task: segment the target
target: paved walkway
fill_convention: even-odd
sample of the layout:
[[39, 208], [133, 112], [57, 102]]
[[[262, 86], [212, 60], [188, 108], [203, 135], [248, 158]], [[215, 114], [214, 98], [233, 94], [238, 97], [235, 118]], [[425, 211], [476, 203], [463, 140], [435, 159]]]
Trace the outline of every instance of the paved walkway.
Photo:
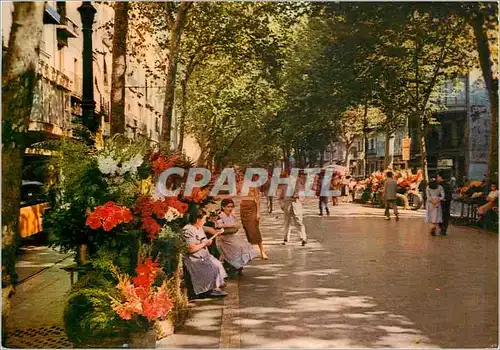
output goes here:
[[[404, 211], [399, 222], [382, 220], [383, 210], [345, 203], [333, 208], [331, 217], [317, 217], [317, 201], [308, 201], [305, 205], [305, 222], [309, 237], [309, 245], [301, 248], [297, 233], [293, 232], [291, 245], [281, 246], [283, 218], [280, 210], [272, 214], [262, 213], [261, 227], [270, 260], [264, 261], [257, 259], [245, 268], [244, 275], [228, 284], [229, 296], [222, 300], [207, 300], [194, 302], [190, 319], [177, 333], [156, 343], [161, 348], [278, 348], [373, 347], [470, 347], [489, 348], [498, 344], [498, 236], [493, 233], [462, 227], [451, 227], [449, 237], [430, 237], [423, 221], [423, 212]], [[30, 332], [19, 335], [19, 339], [27, 339], [39, 329], [47, 330], [49, 326], [61, 326], [65, 294], [70, 288], [69, 276], [60, 267], [71, 264], [72, 258], [40, 248], [27, 252], [17, 265], [23, 280], [12, 300], [12, 313], [7, 325], [7, 330], [33, 328]]]
[[16, 288], [16, 292], [11, 299], [11, 307], [9, 317], [3, 325], [8, 333], [6, 346], [13, 348], [67, 348], [72, 346], [64, 334], [63, 325], [63, 315], [65, 304], [66, 294], [70, 289], [70, 277], [60, 268], [73, 264], [73, 254], [61, 253], [47, 247], [24, 247], [15, 268], [19, 276], [19, 283]]
[[[261, 227], [270, 257], [268, 261], [256, 260], [246, 267], [243, 276], [233, 284], [238, 285], [237, 296], [211, 305], [209, 327], [204, 333], [202, 315], [194, 316], [193, 322], [197, 325], [195, 334], [210, 334], [211, 340], [199, 346], [216, 347], [218, 334], [214, 330], [214, 321], [220, 325], [219, 346], [226, 347], [228, 335], [242, 348], [259, 348], [394, 347], [398, 348], [467, 347], [496, 348], [498, 329], [498, 235], [464, 227], [451, 227], [449, 237], [431, 237], [423, 220], [423, 212], [404, 211], [400, 222], [391, 221], [387, 222], [382, 219], [383, 210], [345, 203], [333, 208], [331, 217], [317, 217], [316, 200], [305, 203], [305, 222], [309, 236], [309, 245], [301, 248], [298, 236], [292, 233], [292, 243], [282, 247], [282, 213], [278, 211], [272, 215], [262, 213]], [[158, 347], [197, 347], [197, 337], [190, 338], [191, 329], [181, 329], [179, 333], [158, 343]], [[224, 312], [231, 315], [229, 322], [224, 322]]]

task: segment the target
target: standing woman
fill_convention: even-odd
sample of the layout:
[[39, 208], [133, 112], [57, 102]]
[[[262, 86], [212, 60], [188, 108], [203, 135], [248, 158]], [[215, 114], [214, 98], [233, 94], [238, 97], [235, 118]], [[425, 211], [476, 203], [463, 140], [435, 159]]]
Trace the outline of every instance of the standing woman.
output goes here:
[[341, 182], [338, 175], [335, 175], [332, 180], [331, 187], [331, 189], [335, 192], [333, 196], [332, 197], [332, 204], [333, 206], [337, 206], [338, 204], [338, 198], [340, 197], [341, 193], [340, 188], [341, 190]]
[[259, 228], [260, 216], [260, 191], [256, 188], [250, 188], [248, 195], [241, 198], [240, 211], [241, 221], [245, 230], [248, 242], [253, 245], [258, 245], [262, 259], [267, 260], [268, 258], [263, 246], [261, 233]]
[[432, 178], [429, 183], [428, 187], [426, 189], [426, 195], [427, 199], [426, 208], [426, 222], [432, 224], [431, 233], [432, 236], [436, 236], [436, 233], [438, 224], [442, 223], [442, 204], [441, 202], [445, 200], [445, 195], [443, 187], [439, 185], [435, 178]]

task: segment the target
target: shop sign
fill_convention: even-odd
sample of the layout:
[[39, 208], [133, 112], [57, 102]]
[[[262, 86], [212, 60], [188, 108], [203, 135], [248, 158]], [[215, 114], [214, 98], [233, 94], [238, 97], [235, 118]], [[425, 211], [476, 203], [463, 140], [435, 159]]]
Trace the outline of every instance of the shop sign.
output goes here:
[[406, 137], [402, 139], [402, 160], [405, 161], [409, 161], [410, 159], [410, 152], [411, 138], [407, 137]]
[[438, 168], [446, 168], [453, 167], [453, 159], [439, 159], [437, 163]]

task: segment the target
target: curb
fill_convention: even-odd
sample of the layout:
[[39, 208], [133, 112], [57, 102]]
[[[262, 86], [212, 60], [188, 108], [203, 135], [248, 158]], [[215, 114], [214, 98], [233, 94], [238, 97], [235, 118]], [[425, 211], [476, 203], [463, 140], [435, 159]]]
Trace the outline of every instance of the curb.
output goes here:
[[228, 294], [224, 301], [222, 312], [221, 329], [220, 333], [219, 348], [241, 348], [241, 333], [239, 315], [240, 317], [239, 307], [240, 303], [239, 286], [240, 280], [239, 279], [228, 281], [227, 287], [225, 288]]

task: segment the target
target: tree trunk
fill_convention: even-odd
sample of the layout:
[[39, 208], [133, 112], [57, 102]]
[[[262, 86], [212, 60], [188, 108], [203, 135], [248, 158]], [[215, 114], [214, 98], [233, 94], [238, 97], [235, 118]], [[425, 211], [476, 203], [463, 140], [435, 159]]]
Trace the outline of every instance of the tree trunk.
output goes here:
[[350, 175], [350, 151], [353, 142], [351, 141], [352, 142], [348, 142], [344, 145], [346, 146], [345, 165], [347, 170], [346, 171], [346, 175]]
[[[175, 85], [177, 69], [177, 61], [180, 48], [181, 36], [186, 22], [188, 10], [192, 5], [192, 3], [186, 2], [181, 2], [175, 21], [176, 22], [170, 23], [170, 44], [168, 56], [165, 96], [162, 123], [162, 140], [166, 145], [166, 147], [170, 148], [172, 119], [174, 102]], [[171, 15], [170, 13], [166, 13], [167, 17]], [[167, 6], [166, 12], [170, 8]], [[171, 20], [166, 22], [172, 22]]]
[[178, 146], [177, 148], [178, 152], [182, 152], [183, 148], [184, 135], [185, 131], [186, 114], [187, 110], [186, 106], [187, 90], [187, 78], [186, 78], [182, 80], [181, 85], [181, 113], [179, 131], [179, 141]]
[[367, 134], [368, 122], [367, 118], [368, 112], [368, 99], [369, 98], [365, 97], [365, 101], [363, 119], [363, 153], [362, 166], [363, 176], [367, 177], [367, 154], [366, 154], [368, 147], [368, 139]]
[[427, 184], [428, 182], [428, 164], [426, 147], [425, 132], [425, 126], [423, 122], [422, 117], [418, 116], [418, 139], [420, 147], [421, 168], [423, 177], [422, 181], [423, 179]]
[[386, 133], [385, 151], [384, 168], [386, 169], [391, 168], [393, 167], [394, 155], [394, 134], [393, 132], [388, 130]]
[[129, 2], [123, 2], [117, 2], [113, 5], [115, 6], [113, 43], [112, 62], [111, 91], [111, 119], [110, 132], [111, 136], [118, 133], [125, 134], [125, 85], [127, 65], [127, 45], [128, 23], [128, 18]]
[[319, 159], [320, 167], [323, 168], [325, 160], [324, 157], [324, 151], [325, 150], [321, 151], [320, 156], [320, 161]]
[[[415, 55], [414, 57], [415, 61], [416, 95], [415, 99], [416, 103], [415, 110], [415, 114], [417, 121], [418, 128], [417, 133], [418, 140], [420, 147], [421, 171], [422, 169], [423, 181], [428, 184], [428, 167], [426, 147], [425, 132], [425, 126], [423, 122], [423, 117], [420, 113], [419, 108], [419, 70], [418, 57], [420, 50], [419, 42], [416, 41], [415, 51]], [[435, 73], [434, 77], [437, 75]], [[425, 102], [424, 107], [425, 108]]]
[[488, 173], [490, 181], [496, 181], [498, 174], [498, 80], [494, 76], [492, 70], [491, 53], [489, 47], [487, 33], [485, 27], [485, 18], [480, 8], [476, 12], [476, 16], [472, 17], [471, 22], [474, 30], [479, 56], [480, 64], [485, 82], [488, 91], [490, 103], [491, 115], [490, 147], [489, 156], [489, 169]]
[[[15, 270], [15, 262], [18, 237], [18, 221], [20, 209], [23, 157], [26, 145], [25, 144], [33, 102], [34, 88], [38, 80], [37, 69], [39, 58], [39, 47], [42, 36], [44, 10], [45, 6], [43, 2], [14, 2], [14, 10], [8, 48], [5, 58], [2, 82], [3, 87], [2, 96], [2, 238], [2, 291], [10, 289], [17, 278]], [[4, 309], [3, 317], [7, 316], [8, 310]]]
[[289, 152], [286, 148], [283, 148], [284, 165], [285, 169], [290, 169], [290, 165]]
[[211, 152], [209, 143], [203, 138], [197, 140], [198, 144], [200, 148], [200, 155], [196, 164], [200, 167], [207, 166], [208, 162], [209, 156]]

